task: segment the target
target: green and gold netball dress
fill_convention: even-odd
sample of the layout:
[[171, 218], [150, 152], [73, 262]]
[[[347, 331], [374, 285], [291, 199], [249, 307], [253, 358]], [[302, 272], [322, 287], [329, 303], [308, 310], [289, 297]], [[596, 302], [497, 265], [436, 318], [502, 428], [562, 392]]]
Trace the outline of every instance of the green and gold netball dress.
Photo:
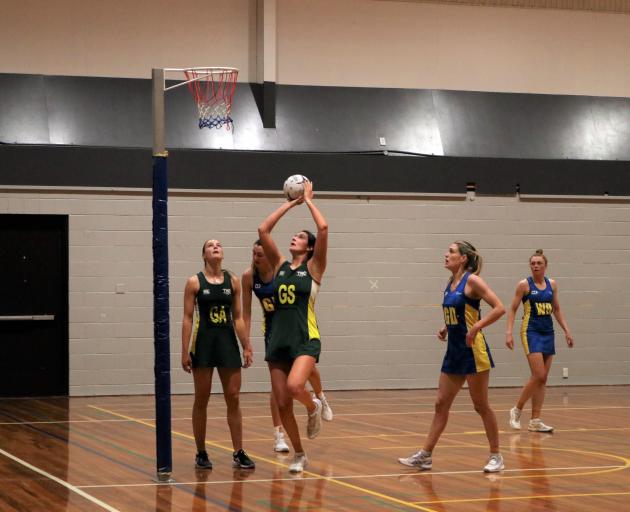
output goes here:
[[275, 309], [265, 359], [269, 361], [291, 361], [301, 355], [312, 355], [318, 362], [321, 349], [320, 337], [316, 320], [314, 306], [319, 284], [312, 277], [305, 262], [295, 269], [291, 269], [290, 263], [286, 260], [281, 266], [274, 280], [274, 301]]
[[231, 308], [233, 299], [233, 290], [230, 273], [224, 270], [223, 275], [224, 279], [222, 284], [212, 284], [208, 282], [202, 271], [197, 274], [200, 286], [196, 299], [195, 307], [196, 311], [191, 349], [192, 367], [241, 368], [242, 362], [233, 325]]

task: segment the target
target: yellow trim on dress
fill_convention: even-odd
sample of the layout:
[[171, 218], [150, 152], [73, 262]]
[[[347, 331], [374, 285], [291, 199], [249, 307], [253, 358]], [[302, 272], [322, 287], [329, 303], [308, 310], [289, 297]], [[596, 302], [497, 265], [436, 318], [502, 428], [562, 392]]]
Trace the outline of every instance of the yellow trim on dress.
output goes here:
[[195, 303], [195, 310], [194, 314], [193, 327], [192, 342], [191, 347], [189, 352], [195, 355], [197, 337], [199, 329], [200, 319], [199, 311], [197, 303]]
[[307, 315], [307, 322], [308, 328], [309, 340], [314, 339], [320, 339], [320, 335], [318, 329], [315, 312], [314, 305], [315, 307], [315, 300], [319, 287], [313, 279], [312, 282], [311, 291], [308, 302]]
[[524, 304], [524, 312], [522, 320], [521, 329], [521, 340], [526, 356], [530, 353], [528, 340], [527, 335], [527, 331], [531, 315], [531, 305], [529, 300], [526, 300]]
[[[491, 365], [486, 343], [485, 336], [480, 329], [476, 336], [472, 347], [476, 370], [478, 372], [486, 371], [491, 369]], [[465, 304], [465, 318], [467, 329], [471, 328], [473, 324], [479, 320], [479, 311], [471, 306], [470, 304]]]

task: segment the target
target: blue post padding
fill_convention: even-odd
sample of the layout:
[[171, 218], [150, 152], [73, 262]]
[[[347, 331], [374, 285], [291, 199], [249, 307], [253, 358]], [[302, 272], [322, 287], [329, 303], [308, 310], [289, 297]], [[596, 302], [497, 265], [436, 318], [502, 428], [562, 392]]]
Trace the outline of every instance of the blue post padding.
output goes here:
[[154, 344], [155, 360], [154, 364], [155, 382], [156, 416], [156, 439], [157, 469], [158, 473], [170, 473], [172, 468], [170, 381], [170, 347], [169, 324], [169, 279], [168, 256], [168, 216], [167, 212], [168, 186], [167, 158], [155, 156], [153, 160], [153, 228], [152, 235], [154, 288]]

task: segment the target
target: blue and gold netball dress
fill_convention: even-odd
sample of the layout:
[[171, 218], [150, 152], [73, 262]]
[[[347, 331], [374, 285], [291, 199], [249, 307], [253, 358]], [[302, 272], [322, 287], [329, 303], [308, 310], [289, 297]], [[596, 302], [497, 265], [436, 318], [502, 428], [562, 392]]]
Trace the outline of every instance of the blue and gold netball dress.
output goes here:
[[553, 291], [551, 283], [549, 279], [545, 276], [545, 286], [544, 290], [537, 289], [532, 277], [527, 278], [529, 289], [527, 294], [522, 298], [524, 309], [521, 327], [521, 340], [526, 354], [533, 353], [540, 353], [550, 355], [554, 355], [555, 351], [553, 321], [551, 316], [553, 312]]
[[255, 268], [253, 274], [253, 289], [254, 293], [259, 300], [263, 311], [263, 322], [262, 326], [265, 344], [265, 350], [268, 344], [269, 337], [271, 330], [271, 323], [273, 315], [275, 311], [274, 298], [274, 288], [273, 279], [267, 283], [263, 282]]
[[495, 366], [483, 333], [480, 329], [471, 348], [466, 345], [466, 336], [470, 327], [480, 319], [480, 300], [467, 297], [464, 292], [470, 273], [466, 272], [455, 290], [451, 290], [451, 282], [448, 283], [444, 293], [443, 307], [445, 322], [448, 332], [447, 351], [444, 358], [441, 371], [448, 374], [473, 374], [489, 370]]

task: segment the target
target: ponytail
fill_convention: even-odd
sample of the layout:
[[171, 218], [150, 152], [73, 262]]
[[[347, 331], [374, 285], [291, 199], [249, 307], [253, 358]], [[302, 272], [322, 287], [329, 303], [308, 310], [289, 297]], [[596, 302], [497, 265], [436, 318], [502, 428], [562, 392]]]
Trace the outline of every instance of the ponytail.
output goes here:
[[460, 254], [465, 255], [467, 258], [466, 270], [476, 275], [479, 275], [481, 271], [483, 263], [483, 260], [481, 256], [470, 242], [464, 241], [458, 241], [454, 242], [457, 246]]

